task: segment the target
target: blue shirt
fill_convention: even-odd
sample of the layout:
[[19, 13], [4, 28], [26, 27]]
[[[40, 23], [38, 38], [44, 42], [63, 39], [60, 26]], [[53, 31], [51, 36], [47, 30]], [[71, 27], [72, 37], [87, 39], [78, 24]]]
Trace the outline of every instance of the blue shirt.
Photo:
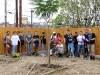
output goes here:
[[30, 34], [26, 34], [26, 37], [29, 42], [32, 38], [32, 35]]
[[[88, 39], [88, 34], [84, 34], [85, 38]], [[85, 40], [84, 43], [87, 44], [88, 44], [88, 41]]]
[[19, 37], [21, 41], [24, 40], [24, 35], [22, 34], [20, 34]]

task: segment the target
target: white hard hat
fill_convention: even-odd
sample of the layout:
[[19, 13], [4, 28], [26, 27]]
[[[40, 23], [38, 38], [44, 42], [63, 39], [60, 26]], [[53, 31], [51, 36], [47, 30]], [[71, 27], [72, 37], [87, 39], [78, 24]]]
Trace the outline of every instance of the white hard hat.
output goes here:
[[54, 31], [53, 33], [55, 33]]

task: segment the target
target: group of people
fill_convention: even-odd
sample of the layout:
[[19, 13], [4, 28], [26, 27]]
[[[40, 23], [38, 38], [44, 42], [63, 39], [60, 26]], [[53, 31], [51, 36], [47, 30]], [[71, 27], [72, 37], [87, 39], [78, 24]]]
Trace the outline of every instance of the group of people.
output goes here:
[[[95, 59], [94, 53], [95, 51], [95, 40], [96, 36], [95, 35], [92, 31], [91, 29], [87, 29], [86, 28], [85, 33], [84, 35], [82, 31], [76, 32], [75, 33], [73, 36], [70, 32], [70, 30], [67, 30], [67, 32], [64, 36], [64, 44], [63, 46], [62, 41], [62, 37], [60, 33], [57, 33], [57, 35], [54, 31], [53, 34], [50, 39], [50, 55], [53, 56], [51, 55], [63, 56], [64, 52], [64, 50], [67, 56], [68, 57], [73, 57], [80, 58], [80, 54], [82, 53], [83, 58], [87, 58], [88, 57], [93, 60]], [[24, 35], [22, 30], [16, 31], [14, 31], [12, 36], [10, 39], [10, 33], [8, 30], [4, 36], [4, 43], [6, 50], [6, 54], [7, 56], [10, 48], [11, 46], [12, 48], [12, 53], [13, 55], [16, 51], [17, 48], [17, 52], [23, 53], [22, 52], [22, 51], [24, 43], [26, 43], [26, 51], [27, 55], [31, 55], [35, 54], [36, 56], [38, 55], [39, 39], [41, 40], [42, 51], [41, 55], [44, 56], [46, 56], [46, 39], [45, 32], [42, 32], [42, 34], [40, 37], [37, 33], [37, 31], [34, 32], [34, 35], [31, 34], [29, 29], [28, 28], [27, 33], [28, 34]], [[64, 45], [65, 46], [66, 48], [66, 52], [64, 49]]]
[[85, 33], [84, 35], [82, 31], [79, 31], [79, 35], [78, 32], [75, 32], [75, 34], [73, 37], [69, 30], [67, 30], [67, 33], [64, 37], [64, 41], [66, 45], [66, 48], [68, 54], [70, 51], [70, 57], [73, 57], [80, 58], [80, 54], [82, 51], [82, 54], [83, 58], [87, 58], [88, 57], [93, 60], [95, 59], [94, 53], [95, 51], [95, 40], [96, 36], [95, 35], [92, 31], [91, 29], [87, 29], [86, 28]]
[[[76, 32], [75, 33], [73, 36], [70, 32], [70, 30], [67, 30], [67, 32], [64, 36], [64, 43], [66, 48], [66, 52], [65, 52], [67, 57], [73, 57], [80, 58], [80, 55], [81, 53], [83, 58], [88, 58], [92, 60], [95, 60], [94, 51], [95, 53], [95, 42], [96, 36], [92, 31], [91, 29], [87, 29], [86, 28], [85, 33], [84, 35], [82, 31]], [[59, 32], [56, 37], [56, 33], [54, 32], [53, 31], [53, 36], [51, 36], [50, 51], [50, 55], [57, 54], [58, 56], [62, 56], [64, 53], [64, 45], [60, 42], [62, 42], [62, 37]]]
[[46, 49], [45, 51], [46, 45], [46, 41], [45, 32], [42, 32], [42, 35], [39, 37], [39, 35], [38, 35], [36, 30], [34, 33], [34, 35], [31, 34], [29, 29], [28, 28], [27, 33], [28, 34], [24, 35], [22, 30], [16, 31], [14, 31], [12, 37], [10, 37], [10, 33], [8, 30], [4, 36], [4, 43], [6, 51], [6, 53], [4, 54], [8, 55], [9, 54], [10, 46], [12, 49], [12, 54], [11, 52], [12, 55], [17, 52], [21, 53], [22, 54], [23, 54], [22, 51], [24, 43], [26, 43], [26, 51], [27, 55], [33, 55], [33, 52], [35, 56], [36, 55], [37, 57], [38, 54], [39, 40], [40, 37], [42, 49], [42, 55], [45, 56], [46, 56]]

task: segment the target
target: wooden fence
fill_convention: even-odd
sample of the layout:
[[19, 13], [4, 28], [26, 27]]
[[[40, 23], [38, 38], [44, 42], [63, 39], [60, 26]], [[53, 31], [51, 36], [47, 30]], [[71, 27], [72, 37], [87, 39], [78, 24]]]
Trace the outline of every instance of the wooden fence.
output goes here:
[[[25, 36], [27, 34], [27, 30], [30, 29], [30, 32], [33, 36], [34, 34], [34, 32], [37, 31], [39, 36], [41, 36], [42, 32], [45, 32], [46, 34], [47, 42], [48, 44], [48, 30], [44, 28], [23, 28], [9, 27], [0, 27], [0, 55], [5, 53], [4, 42], [3, 37], [6, 32], [6, 31], [10, 31], [10, 36], [12, 36], [13, 31], [17, 31], [21, 29], [21, 31], [22, 29]], [[84, 33], [85, 33], [85, 29], [88, 29], [86, 28], [52, 28], [51, 30], [50, 28], [50, 32], [49, 30], [51, 36], [53, 32], [59, 33], [63, 36], [62, 37], [66, 34], [67, 29], [69, 29], [74, 36], [74, 32], [77, 31], [78, 33], [81, 29], [83, 32]], [[96, 35], [96, 46], [95, 44], [96, 48], [95, 46], [95, 52], [96, 54], [100, 54], [100, 49], [99, 51], [100, 47], [100, 28], [91, 28]], [[24, 53], [26, 50], [25, 43], [24, 46], [22, 50], [23, 50]], [[37, 50], [41, 50], [41, 46], [39, 44], [39, 49]], [[46, 49], [48, 49], [48, 45], [47, 44]], [[61, 42], [64, 43], [64, 41]], [[63, 41], [63, 38], [62, 39]], [[40, 43], [40, 40], [39, 41]], [[10, 52], [11, 52], [11, 51], [10, 50]]]

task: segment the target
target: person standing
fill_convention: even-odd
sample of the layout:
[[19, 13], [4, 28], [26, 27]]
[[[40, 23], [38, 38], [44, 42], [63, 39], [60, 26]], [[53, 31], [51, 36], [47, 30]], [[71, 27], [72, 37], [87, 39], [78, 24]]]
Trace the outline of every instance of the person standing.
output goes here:
[[76, 56], [80, 57], [80, 50], [82, 47], [82, 54], [84, 58], [84, 43], [85, 37], [82, 33], [82, 31], [80, 31], [79, 34], [78, 38], [77, 36], [78, 46], [78, 54], [77, 52], [78, 55]]
[[39, 55], [38, 54], [39, 41], [39, 34], [38, 36], [37, 31], [35, 31], [33, 38], [33, 48], [35, 52], [35, 56]]
[[56, 41], [56, 45], [59, 44], [59, 41], [62, 42], [62, 39], [60, 33], [57, 33]]
[[56, 47], [55, 44], [54, 40], [53, 38], [50, 42], [50, 55], [51, 57], [54, 53]]
[[88, 51], [88, 41], [85, 39], [88, 39], [88, 29], [86, 29], [85, 32], [84, 37], [85, 35], [84, 47], [85, 51], [84, 55], [85, 54], [84, 58], [87, 58], [88, 54], [89, 56]]
[[68, 45], [68, 41], [70, 36], [70, 30], [67, 30], [67, 34], [64, 35], [64, 41], [66, 48], [66, 56], [69, 57]]
[[21, 42], [18, 35], [17, 34], [15, 30], [13, 33], [13, 36], [11, 38], [12, 50], [12, 56], [16, 51], [16, 49], [18, 45], [18, 40], [21, 44]]
[[[58, 37], [56, 36], [56, 32], [53, 32], [53, 35], [51, 36], [51, 43], [50, 44], [51, 47], [50, 48], [52, 48], [52, 49], [49, 50], [52, 52], [52, 55], [55, 52], [56, 45], [58, 45], [56, 44], [56, 38]], [[53, 47], [53, 48], [52, 47]]]
[[[20, 30], [18, 36], [19, 34], [19, 38], [21, 42], [21, 45], [19, 41], [18, 43], [18, 52], [22, 53], [23, 55], [22, 50], [24, 43], [24, 35], [22, 30]], [[21, 51], [20, 49], [21, 47]]]
[[6, 53], [5, 53], [7, 57], [11, 44], [10, 35], [9, 36], [10, 32], [8, 30], [4, 36], [4, 44], [6, 48]]
[[95, 49], [95, 43], [96, 35], [91, 31], [93, 30], [89, 29], [89, 32], [87, 41], [89, 42], [88, 47], [88, 49], [90, 53], [90, 59], [95, 60], [95, 55], [94, 57], [95, 53], [94, 55]]
[[32, 35], [30, 34], [30, 30], [28, 28], [26, 36], [26, 49], [27, 55], [32, 55]]
[[42, 32], [42, 36], [40, 37], [41, 41], [42, 49], [42, 53], [41, 54], [43, 57], [46, 56], [46, 41], [45, 32]]
[[55, 42], [57, 35], [56, 37], [56, 33], [54, 31], [52, 36], [51, 37], [51, 41], [53, 39]]
[[68, 51], [70, 51], [70, 57], [73, 57], [74, 59], [74, 49], [73, 38], [72, 34], [70, 34], [68, 42]]
[[74, 46], [74, 50], [75, 48], [74, 53], [75, 57], [77, 57], [78, 45], [77, 39], [78, 35], [78, 32], [75, 32], [75, 35], [73, 36]]

